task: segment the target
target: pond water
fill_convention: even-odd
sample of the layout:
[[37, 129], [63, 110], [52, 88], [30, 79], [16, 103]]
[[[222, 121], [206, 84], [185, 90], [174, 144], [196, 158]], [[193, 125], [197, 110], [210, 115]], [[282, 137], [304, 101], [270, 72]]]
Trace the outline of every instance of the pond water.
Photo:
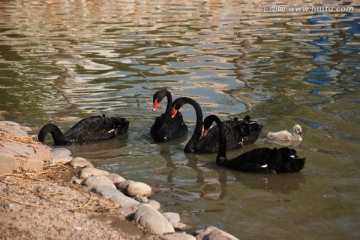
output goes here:
[[[194, 229], [214, 225], [242, 239], [360, 239], [360, 173], [359, 169], [360, 117], [360, 26], [359, 1], [315, 1], [322, 5], [346, 8], [345, 12], [314, 11], [291, 12], [288, 1], [275, 9], [272, 1], [192, 1], [185, 3], [171, 1], [44, 1], [0, 1], [0, 110], [9, 113], [6, 118], [32, 127], [36, 134], [42, 125], [52, 121], [65, 131], [82, 118], [100, 114], [122, 114], [131, 121], [128, 135], [113, 140], [80, 146], [70, 146], [73, 155], [87, 157], [99, 168], [118, 173], [126, 178], [146, 182], [156, 191], [154, 198], [162, 204], [163, 210], [179, 212], [183, 221], [193, 225]], [[191, 107], [185, 106], [182, 111], [191, 131], [187, 136], [167, 143], [157, 144], [148, 135], [155, 118], [165, 109], [165, 101], [156, 113], [152, 113], [152, 95], [161, 88], [169, 89], [175, 98], [182, 96], [192, 97], [200, 103], [205, 116], [215, 113], [223, 119], [249, 115], [264, 125], [260, 139], [252, 146], [244, 150], [231, 151], [227, 155], [234, 156], [250, 148], [279, 145], [265, 141], [267, 131], [289, 129], [296, 123], [303, 126], [304, 139], [300, 146], [295, 146], [300, 157], [306, 157], [305, 167], [300, 173], [271, 175], [252, 174], [228, 170], [215, 166], [215, 154], [184, 154], [183, 149], [194, 128], [195, 114]], [[314, 6], [308, 2], [302, 6]]]

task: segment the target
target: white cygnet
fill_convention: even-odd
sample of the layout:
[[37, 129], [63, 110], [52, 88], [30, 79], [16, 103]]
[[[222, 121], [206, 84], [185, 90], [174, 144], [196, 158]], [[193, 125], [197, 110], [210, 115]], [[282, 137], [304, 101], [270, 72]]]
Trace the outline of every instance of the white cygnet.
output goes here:
[[291, 132], [285, 130], [277, 132], [270, 132], [267, 134], [267, 138], [270, 140], [283, 141], [302, 141], [302, 129], [300, 125], [294, 125]]

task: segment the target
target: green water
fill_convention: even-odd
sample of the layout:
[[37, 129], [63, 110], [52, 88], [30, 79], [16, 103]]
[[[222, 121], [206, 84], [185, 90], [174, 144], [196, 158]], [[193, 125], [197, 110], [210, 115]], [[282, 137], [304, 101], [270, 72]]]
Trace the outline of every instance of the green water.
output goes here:
[[[109, 141], [70, 148], [74, 156], [83, 156], [93, 161], [97, 167], [118, 173], [126, 178], [146, 182], [157, 192], [154, 198], [162, 204], [163, 210], [179, 212], [183, 221], [197, 228], [214, 225], [242, 239], [360, 239], [360, 173], [359, 168], [360, 118], [359, 109], [360, 49], [359, 5], [353, 0], [346, 4], [327, 2], [322, 4], [354, 7], [352, 12], [261, 12], [262, 2], [234, 1], [192, 1], [188, 3], [169, 1], [26, 1], [17, 0], [0, 3], [0, 106], [7, 119], [32, 127], [35, 135], [42, 125], [52, 121], [65, 130], [82, 118], [99, 114], [122, 114], [131, 121], [128, 135]], [[168, 88], [176, 98], [182, 96], [192, 97], [201, 104], [204, 115], [216, 114], [225, 119], [248, 114], [264, 125], [261, 137], [251, 148], [279, 146], [264, 139], [268, 131], [290, 129], [296, 122], [303, 127], [304, 139], [300, 146], [295, 146], [300, 157], [306, 157], [305, 167], [299, 174], [265, 175], [244, 173], [218, 168], [215, 163], [215, 155], [184, 154], [183, 149], [194, 128], [195, 114], [191, 107], [185, 106], [182, 112], [190, 128], [188, 136], [167, 143], [155, 144], [148, 135], [154, 119], [164, 111], [165, 103], [161, 104], [158, 112], [152, 113], [152, 95], [160, 88]], [[240, 154], [243, 150], [234, 150], [228, 156]]]

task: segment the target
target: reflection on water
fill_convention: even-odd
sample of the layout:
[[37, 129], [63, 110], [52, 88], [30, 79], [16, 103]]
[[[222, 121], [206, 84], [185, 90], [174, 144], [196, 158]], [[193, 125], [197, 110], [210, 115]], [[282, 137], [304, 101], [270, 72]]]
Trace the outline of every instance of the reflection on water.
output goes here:
[[[320, 4], [355, 7], [353, 12], [261, 12], [261, 7], [276, 1], [195, 1], [180, 3], [173, 1], [17, 1], [0, 1], [0, 97], [1, 110], [9, 112], [9, 119], [32, 126], [36, 132], [47, 122], [57, 123], [64, 131], [82, 118], [95, 114], [122, 114], [130, 120], [129, 134], [118, 139], [69, 148], [75, 155], [91, 158], [98, 167], [150, 184], [157, 192], [155, 198], [163, 204], [165, 210], [178, 211], [184, 219], [198, 228], [208, 225], [215, 225], [243, 239], [265, 238], [276, 239], [288, 239], [299, 233], [306, 239], [324, 238], [329, 239], [360, 237], [358, 163], [360, 135], [356, 128], [360, 124], [359, 95], [359, 7], [355, 1], [315, 1]], [[218, 168], [215, 163], [215, 155], [184, 154], [183, 149], [194, 128], [195, 116], [192, 107], [184, 106], [183, 115], [190, 128], [188, 135], [168, 143], [155, 144], [149, 136], [150, 127], [165, 105], [155, 113], [151, 112], [153, 93], [162, 88], [168, 88], [176, 98], [180, 96], [192, 97], [200, 103], [205, 115], [216, 114], [223, 119], [242, 117], [247, 114], [260, 121], [264, 126], [261, 138], [253, 146], [229, 152], [229, 158], [252, 148], [266, 146], [275, 147], [279, 144], [265, 140], [267, 131], [288, 129], [296, 123], [303, 125], [304, 141], [296, 148], [299, 156], [307, 158], [305, 167], [300, 174], [268, 175], [250, 174]]]

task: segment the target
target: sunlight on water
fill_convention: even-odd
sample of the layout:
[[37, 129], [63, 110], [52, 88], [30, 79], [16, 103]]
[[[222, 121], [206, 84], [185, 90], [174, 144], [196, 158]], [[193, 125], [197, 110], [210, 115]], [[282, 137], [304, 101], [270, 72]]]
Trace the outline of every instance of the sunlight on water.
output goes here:
[[[360, 122], [359, 100], [360, 56], [359, 4], [354, 1], [315, 1], [320, 4], [355, 7], [352, 12], [283, 12], [263, 11], [278, 1], [194, 1], [183, 3], [172, 1], [33, 1], [19, 0], [0, 3], [0, 66], [1, 110], [9, 112], [8, 119], [31, 126], [35, 134], [44, 123], [53, 122], [65, 130], [83, 118], [95, 114], [121, 114], [131, 121], [128, 135], [113, 140], [81, 146], [69, 146], [74, 156], [81, 156], [93, 160], [97, 167], [118, 173], [126, 178], [146, 182], [157, 192], [154, 198], [162, 204], [165, 211], [179, 212], [183, 221], [193, 225], [195, 229], [210, 225], [215, 225], [242, 239], [291, 239], [298, 235], [302, 239], [354, 239], [360, 237], [359, 152], [360, 134], [357, 128]], [[192, 97], [200, 103], [205, 116], [215, 113], [224, 119], [249, 115], [264, 125], [261, 137], [251, 148], [266, 146], [279, 146], [264, 139], [268, 131], [290, 129], [296, 122], [303, 126], [304, 140], [300, 146], [295, 146], [299, 155], [307, 158], [305, 167], [299, 174], [267, 175], [251, 174], [226, 170], [216, 166], [215, 155], [184, 154], [183, 149], [194, 128], [195, 114], [191, 107], [185, 105], [182, 111], [190, 129], [188, 135], [168, 143], [155, 144], [149, 136], [149, 130], [155, 118], [163, 112], [167, 103], [161, 103], [157, 112], [152, 112], [152, 95], [161, 88], [168, 88], [175, 98], [182, 96]], [[228, 156], [240, 154], [245, 150], [234, 150]], [[289, 10], [290, 2], [280, 3]]]

